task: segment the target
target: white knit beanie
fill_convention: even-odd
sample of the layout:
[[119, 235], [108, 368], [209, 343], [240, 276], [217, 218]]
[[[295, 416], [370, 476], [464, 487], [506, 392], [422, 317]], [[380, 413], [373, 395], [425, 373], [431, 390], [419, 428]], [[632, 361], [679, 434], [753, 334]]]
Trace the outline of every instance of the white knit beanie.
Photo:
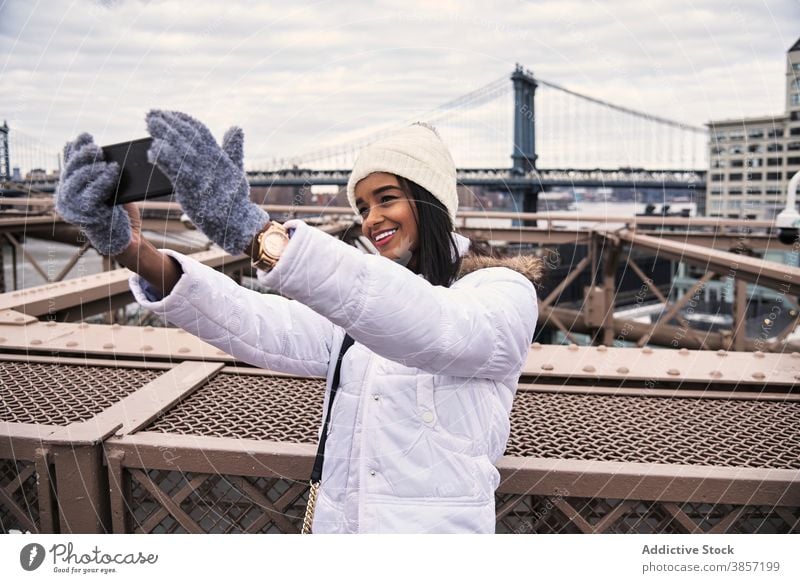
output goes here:
[[385, 172], [401, 176], [414, 182], [428, 191], [444, 205], [454, 224], [458, 205], [458, 198], [456, 186], [456, 168], [451, 154], [433, 127], [419, 122], [399, 130], [362, 149], [350, 174], [347, 186], [347, 198], [354, 211], [358, 214], [355, 198], [355, 187], [358, 182], [372, 173]]

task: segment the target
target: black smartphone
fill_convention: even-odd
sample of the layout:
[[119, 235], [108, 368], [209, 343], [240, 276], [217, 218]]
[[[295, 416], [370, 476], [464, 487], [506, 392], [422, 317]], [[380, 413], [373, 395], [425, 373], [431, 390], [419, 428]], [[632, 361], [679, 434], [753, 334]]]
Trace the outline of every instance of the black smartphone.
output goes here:
[[121, 169], [120, 175], [116, 190], [106, 202], [110, 206], [160, 197], [172, 193], [173, 189], [171, 182], [157, 167], [149, 162], [147, 158], [147, 152], [153, 142], [153, 138], [145, 138], [102, 147], [105, 162], [117, 162]]

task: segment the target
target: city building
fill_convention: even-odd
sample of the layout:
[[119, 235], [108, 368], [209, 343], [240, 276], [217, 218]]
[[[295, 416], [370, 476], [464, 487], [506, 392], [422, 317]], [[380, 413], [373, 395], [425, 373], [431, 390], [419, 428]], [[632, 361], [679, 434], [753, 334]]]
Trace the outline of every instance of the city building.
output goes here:
[[709, 163], [707, 183], [707, 212], [710, 217], [772, 219], [785, 207], [788, 181], [800, 168], [800, 39], [787, 51], [785, 95], [785, 112], [781, 114], [710, 122]]

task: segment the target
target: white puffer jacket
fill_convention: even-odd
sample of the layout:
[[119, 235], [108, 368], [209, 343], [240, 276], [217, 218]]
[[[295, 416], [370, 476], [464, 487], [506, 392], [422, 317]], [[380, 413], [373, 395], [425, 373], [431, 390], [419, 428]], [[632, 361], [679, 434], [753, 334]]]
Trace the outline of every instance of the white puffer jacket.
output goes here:
[[[262, 284], [286, 297], [247, 290], [217, 271], [176, 252], [166, 251], [180, 262], [184, 273], [170, 294], [160, 301], [148, 301], [138, 275], [130, 278], [130, 288], [140, 304], [243, 362], [291, 374], [328, 378], [323, 420], [337, 357], [346, 330], [356, 340], [342, 361], [339, 391], [333, 409], [320, 491], [313, 526], [314, 533], [493, 533], [495, 526], [494, 495], [500, 476], [493, 464], [504, 452], [509, 434], [509, 416], [520, 373], [530, 347], [538, 312], [534, 286], [525, 275], [505, 267], [482, 268], [458, 279], [451, 287], [435, 286], [392, 260], [362, 252], [298, 219], [284, 223], [296, 229], [276, 269], [258, 276]], [[468, 250], [469, 240], [456, 234], [462, 256]]]

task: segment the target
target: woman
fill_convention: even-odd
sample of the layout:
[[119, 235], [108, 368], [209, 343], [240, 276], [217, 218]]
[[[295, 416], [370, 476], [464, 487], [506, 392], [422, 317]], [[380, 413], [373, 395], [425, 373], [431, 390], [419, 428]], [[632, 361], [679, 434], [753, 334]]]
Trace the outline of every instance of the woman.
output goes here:
[[[417, 123], [362, 150], [347, 183], [348, 200], [362, 219], [362, 234], [374, 242], [381, 255], [367, 255], [298, 219], [285, 222], [289, 241], [258, 275], [259, 282], [282, 295], [262, 294], [245, 289], [226, 276], [177, 252], [156, 249], [142, 239], [136, 207], [108, 210], [100, 220], [91, 212], [114, 184], [118, 168], [96, 160], [99, 150], [86, 134], [65, 149], [66, 166], [57, 194], [58, 209], [66, 219], [83, 224], [94, 245], [137, 273], [129, 282], [138, 303], [246, 363], [296, 375], [326, 377], [325, 417], [339, 353], [347, 333], [355, 342], [344, 354], [331, 417], [313, 528], [314, 533], [436, 532], [441, 533], [491, 533], [495, 527], [494, 495], [500, 476], [493, 464], [506, 448], [512, 402], [538, 317], [534, 281], [541, 271], [538, 259], [521, 257], [502, 262], [468, 253], [470, 241], [453, 230], [457, 202], [455, 165], [444, 143], [432, 128]], [[267, 214], [251, 202], [242, 164], [242, 132], [232, 127], [219, 147], [205, 126], [183, 113], [155, 111], [148, 114], [148, 128], [155, 141], [149, 155], [171, 180], [184, 211], [204, 233], [231, 253], [250, 252], [254, 259], [263, 258], [262, 234], [270, 222]]]

